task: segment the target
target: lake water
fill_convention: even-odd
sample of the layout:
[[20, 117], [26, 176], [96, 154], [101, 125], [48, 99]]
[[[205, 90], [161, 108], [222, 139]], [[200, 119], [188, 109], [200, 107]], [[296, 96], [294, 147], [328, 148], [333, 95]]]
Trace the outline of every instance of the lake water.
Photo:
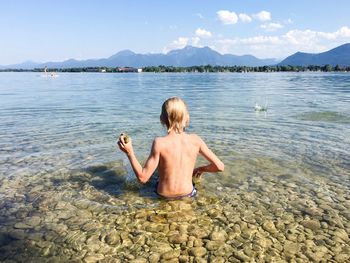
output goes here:
[[[28, 258], [36, 262], [52, 260], [64, 261], [73, 260], [116, 262], [121, 261], [156, 262], [160, 259], [187, 262], [206, 260], [221, 262], [297, 260], [304, 261], [330, 260], [342, 262], [349, 259], [350, 211], [350, 73], [264, 73], [232, 74], [228, 73], [192, 74], [132, 74], [60, 74], [56, 77], [46, 77], [36, 73], [0, 73], [0, 260]], [[147, 158], [153, 139], [166, 133], [159, 121], [160, 109], [164, 100], [172, 96], [179, 96], [187, 102], [191, 118], [188, 133], [198, 133], [225, 164], [225, 172], [218, 174], [205, 174], [197, 184], [200, 193], [195, 200], [167, 201], [158, 199], [153, 192], [155, 177], [145, 187], [138, 184], [125, 157], [116, 147], [116, 139], [121, 132], [127, 132], [132, 138], [136, 154], [141, 162]], [[268, 106], [267, 112], [255, 112], [255, 103]], [[204, 163], [200, 157], [197, 163]]]

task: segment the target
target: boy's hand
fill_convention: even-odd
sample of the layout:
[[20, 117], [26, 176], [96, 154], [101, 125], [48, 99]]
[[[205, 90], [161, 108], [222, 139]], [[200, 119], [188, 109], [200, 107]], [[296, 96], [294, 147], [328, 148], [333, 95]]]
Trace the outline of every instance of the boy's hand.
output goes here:
[[131, 139], [127, 134], [124, 134], [122, 133], [119, 138], [118, 143], [118, 145], [120, 149], [121, 150], [128, 155], [130, 155], [133, 151], [133, 149]]
[[197, 178], [201, 177], [201, 176], [203, 173], [202, 169], [199, 167], [197, 169], [196, 167], [193, 171], [193, 177]]

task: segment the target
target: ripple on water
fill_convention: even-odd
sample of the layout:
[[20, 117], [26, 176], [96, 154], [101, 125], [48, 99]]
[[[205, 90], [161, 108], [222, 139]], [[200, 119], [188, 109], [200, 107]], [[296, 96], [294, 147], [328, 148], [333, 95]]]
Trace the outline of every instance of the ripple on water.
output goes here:
[[306, 121], [325, 122], [329, 122], [344, 123], [349, 124], [350, 122], [350, 116], [343, 113], [336, 112], [332, 111], [322, 111], [320, 112], [308, 112], [298, 115], [297, 116], [298, 119]]

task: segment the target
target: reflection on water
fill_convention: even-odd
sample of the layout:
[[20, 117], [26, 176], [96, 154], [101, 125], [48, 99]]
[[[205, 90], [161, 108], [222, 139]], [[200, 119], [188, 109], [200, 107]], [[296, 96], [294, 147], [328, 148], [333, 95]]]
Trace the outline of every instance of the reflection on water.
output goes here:
[[[345, 262], [349, 260], [350, 198], [350, 139], [349, 128], [350, 76], [346, 74], [306, 73], [250, 74], [63, 74], [57, 79], [40, 78], [34, 74], [1, 73], [0, 81], [0, 261], [59, 262], [179, 262], [250, 262], [276, 262], [283, 260], [294, 262], [323, 261]], [[147, 156], [153, 138], [164, 133], [159, 123], [160, 106], [167, 97], [175, 95], [183, 97], [189, 105], [191, 120], [190, 132], [199, 133], [225, 163], [225, 172], [218, 174], [206, 174], [196, 184], [200, 193], [197, 198], [169, 202], [158, 198], [154, 191], [157, 174], [145, 185], [140, 185], [135, 179], [123, 155], [116, 150], [115, 139], [120, 132], [127, 131], [132, 137], [138, 157], [143, 161]], [[268, 112], [254, 112], [255, 103], [268, 101]]]

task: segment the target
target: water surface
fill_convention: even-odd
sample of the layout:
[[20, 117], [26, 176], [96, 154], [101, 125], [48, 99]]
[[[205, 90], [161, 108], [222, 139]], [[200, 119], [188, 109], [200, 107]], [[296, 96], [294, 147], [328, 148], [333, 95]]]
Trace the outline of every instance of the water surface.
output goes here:
[[[233, 261], [241, 258], [282, 259], [295, 258], [315, 260], [320, 244], [317, 240], [323, 240], [322, 255], [330, 260], [349, 251], [345, 234], [349, 236], [350, 179], [350, 75], [345, 73], [174, 74], [60, 74], [57, 78], [43, 77], [37, 73], [0, 73], [0, 165], [1, 227], [0, 244], [4, 260], [23, 256], [36, 260], [61, 259], [83, 259], [87, 262], [108, 259], [125, 261], [140, 257], [147, 258], [164, 252], [151, 250], [158, 242], [169, 243], [171, 249], [191, 259], [191, 236], [201, 241], [198, 246], [207, 249], [204, 258], [221, 258]], [[138, 185], [125, 157], [117, 149], [115, 144], [118, 134], [126, 131], [131, 135], [136, 153], [140, 160], [146, 160], [153, 138], [164, 135], [164, 129], [159, 122], [160, 109], [164, 100], [172, 96], [182, 97], [188, 104], [191, 120], [188, 132], [198, 133], [225, 163], [225, 172], [221, 174], [206, 174], [198, 184], [199, 198], [181, 205], [160, 201], [153, 193], [154, 178], [145, 186]], [[225, 246], [213, 250], [211, 233], [219, 228], [227, 232]], [[180, 246], [170, 237], [186, 223], [195, 227], [186, 230], [187, 239]], [[281, 251], [275, 243], [265, 247], [254, 243], [259, 234], [272, 241], [280, 234], [279, 244], [288, 248]], [[146, 240], [142, 246], [131, 245], [123, 237], [126, 230], [132, 245], [140, 235]], [[165, 232], [165, 236], [157, 236], [150, 225], [157, 223]], [[298, 224], [296, 238], [288, 236], [290, 224]], [[267, 112], [254, 112], [255, 103], [268, 106]], [[112, 229], [120, 239], [114, 243], [106, 236]], [[180, 220], [184, 206], [186, 213], [195, 215], [184, 222]], [[203, 237], [194, 234], [197, 228], [208, 231]], [[316, 228], [307, 228], [307, 220], [317, 221]], [[271, 222], [277, 226], [277, 232], [266, 230]], [[82, 216], [97, 223], [93, 226], [87, 225]], [[295, 242], [297, 249], [291, 256], [288, 251]], [[158, 213], [165, 215], [157, 222], [152, 215]], [[341, 238], [335, 234], [337, 230], [346, 232]], [[165, 229], [172, 224], [174, 229], [169, 234]], [[250, 246], [251, 253], [237, 242]], [[257, 231], [248, 236], [247, 229]], [[312, 240], [316, 246], [311, 245], [307, 240]], [[278, 227], [281, 220], [285, 226]], [[129, 219], [136, 219], [133, 225]], [[31, 248], [23, 251], [23, 246]]]

